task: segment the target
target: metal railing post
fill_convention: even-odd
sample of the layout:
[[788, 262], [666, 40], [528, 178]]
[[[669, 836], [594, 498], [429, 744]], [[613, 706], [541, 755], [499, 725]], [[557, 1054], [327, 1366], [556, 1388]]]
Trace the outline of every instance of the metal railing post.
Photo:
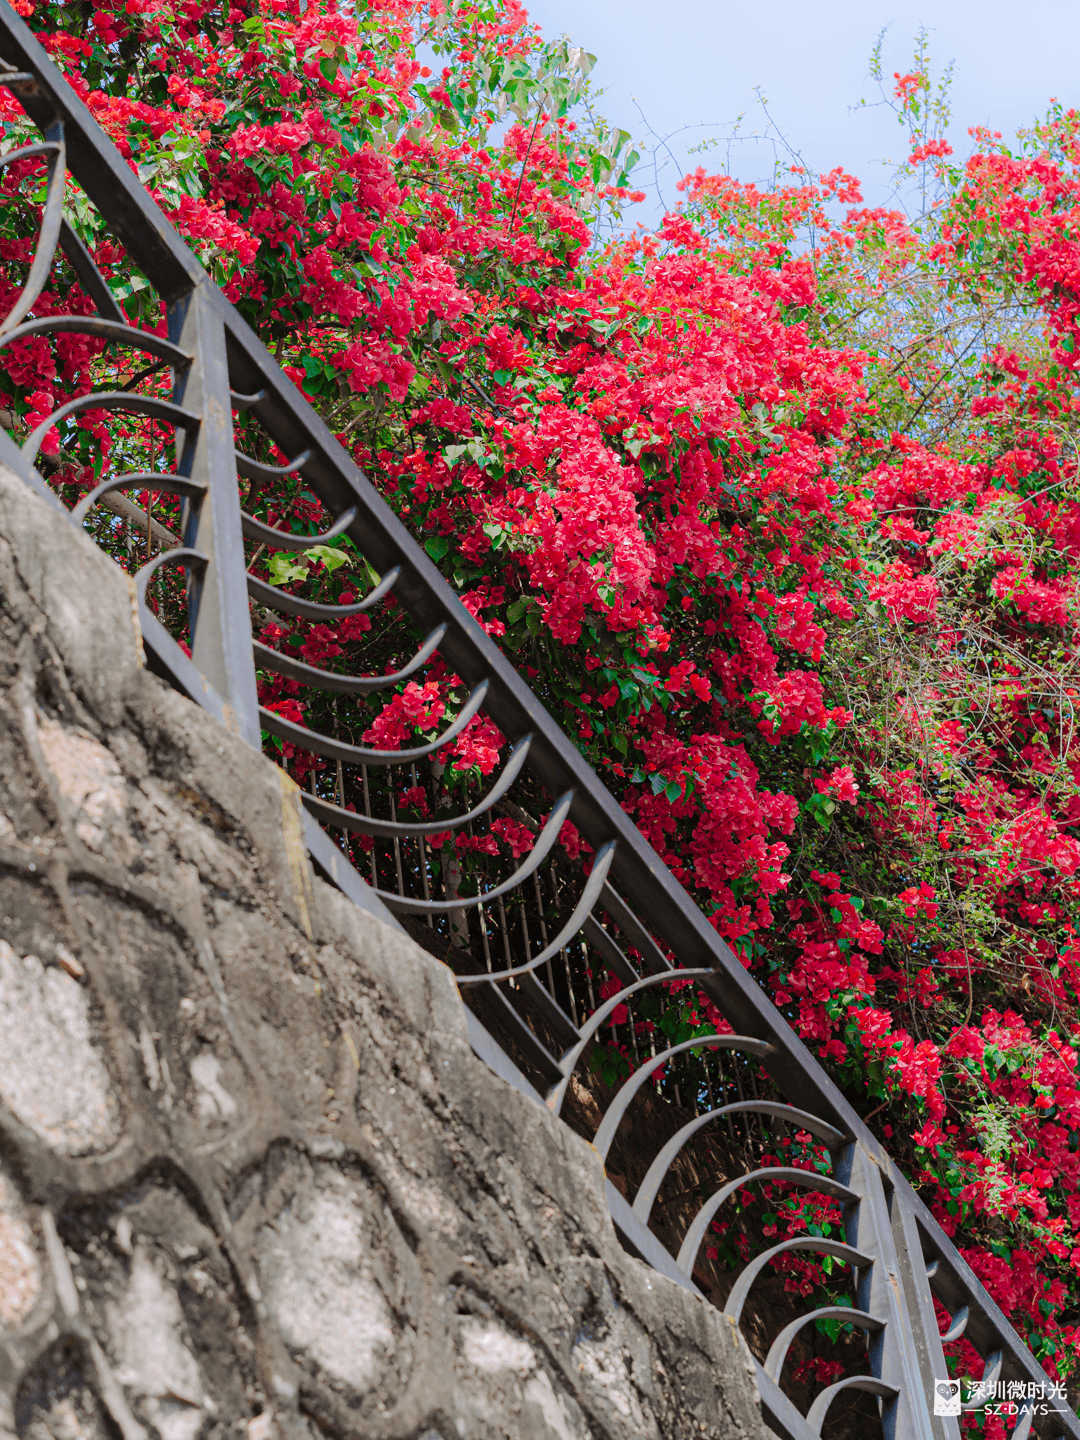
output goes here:
[[[899, 1278], [906, 1301], [906, 1312], [915, 1354], [921, 1371], [931, 1381], [948, 1379], [949, 1375], [928, 1280], [926, 1264], [919, 1241], [915, 1216], [890, 1187], [888, 1202]], [[930, 1423], [936, 1440], [961, 1440], [958, 1418], [934, 1415], [931, 1403]]]
[[205, 567], [191, 571], [189, 597], [192, 661], [232, 708], [236, 731], [256, 747], [261, 741], [246, 580], [246, 569], [234, 445], [224, 328], [201, 286], [167, 308], [170, 338], [193, 356], [190, 365], [175, 377], [174, 400], [202, 417], [196, 436], [178, 434], [178, 468], [207, 485], [206, 496], [188, 507], [184, 541], [207, 557]]
[[859, 1276], [858, 1306], [885, 1321], [884, 1328], [870, 1338], [870, 1356], [874, 1374], [898, 1390], [896, 1402], [886, 1405], [882, 1417], [886, 1440], [945, 1440], [944, 1433], [935, 1428], [932, 1407], [934, 1376], [923, 1373], [922, 1357], [913, 1343], [909, 1314], [915, 1297], [907, 1295], [893, 1237], [893, 1229], [881, 1173], [864, 1147], [854, 1141], [837, 1156], [836, 1176], [863, 1197], [849, 1214], [847, 1222], [848, 1243], [873, 1258], [874, 1264]]

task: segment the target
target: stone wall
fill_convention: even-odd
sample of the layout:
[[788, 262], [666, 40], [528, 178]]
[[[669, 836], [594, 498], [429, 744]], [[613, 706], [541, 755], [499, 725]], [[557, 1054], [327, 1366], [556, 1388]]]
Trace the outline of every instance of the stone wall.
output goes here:
[[603, 1201], [603, 1174], [594, 1153], [543, 1109], [501, 1082], [472, 1054], [451, 973], [394, 929], [367, 915], [312, 875], [302, 846], [298, 792], [277, 769], [143, 669], [130, 592], [118, 569], [9, 473], [0, 475], [0, 1428], [31, 1440], [273, 1440], [325, 1433], [371, 1440], [764, 1436], [744, 1344], [715, 1310], [628, 1256], [617, 1243]]

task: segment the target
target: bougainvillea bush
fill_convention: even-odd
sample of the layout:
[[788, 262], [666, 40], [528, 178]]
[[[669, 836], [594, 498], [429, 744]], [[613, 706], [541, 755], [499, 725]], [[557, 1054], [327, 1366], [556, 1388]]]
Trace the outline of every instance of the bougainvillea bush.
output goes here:
[[[961, 164], [939, 134], [925, 70], [895, 77], [895, 104], [927, 206], [918, 220], [867, 205], [842, 169], [765, 189], [698, 171], [655, 231], [617, 226], [632, 179], [628, 139], [585, 106], [590, 56], [538, 35], [514, 0], [402, 0], [337, 7], [329, 0], [68, 0], [20, 8], [160, 204], [482, 622], [517, 663], [699, 905], [878, 1132], [1050, 1374], [1074, 1367], [1080, 1306], [1080, 894], [1077, 410], [1080, 406], [1080, 116], [1060, 109], [1011, 144], [982, 132]], [[101, 370], [102, 344], [73, 336], [16, 346], [4, 380], [8, 418], [23, 433]], [[454, 702], [452, 676], [435, 676], [367, 712], [367, 735], [393, 747], [428, 731]], [[262, 555], [263, 575], [345, 603], [368, 581], [343, 541], [311, 556]], [[71, 499], [93, 483], [116, 438], [89, 415], [54, 435], [45, 457]], [[337, 626], [288, 626], [288, 642], [309, 664], [356, 666], [370, 637], [364, 615]], [[319, 508], [296, 479], [246, 491], [246, 505], [276, 525], [318, 527]], [[133, 320], [158, 324], [111, 242], [83, 215], [84, 234]], [[505, 741], [490, 725], [459, 740], [455, 767], [490, 774]], [[305, 702], [290, 682], [266, 676], [263, 702], [302, 722]], [[485, 844], [524, 854], [532, 832], [503, 818]], [[1, 172], [6, 198], [36, 173], [30, 160]], [[324, 763], [287, 747], [283, 757], [306, 782]], [[78, 290], [53, 288], [44, 305], [90, 308]], [[7, 239], [2, 254], [14, 280], [29, 251]], [[949, 1347], [964, 1374], [982, 1366], [962, 1340]], [[11, 140], [22, 133], [15, 105], [3, 101]]]

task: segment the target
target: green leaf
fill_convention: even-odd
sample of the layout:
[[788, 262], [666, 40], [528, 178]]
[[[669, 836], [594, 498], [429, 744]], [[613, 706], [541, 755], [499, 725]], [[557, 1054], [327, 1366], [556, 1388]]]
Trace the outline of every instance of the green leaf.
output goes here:
[[442, 536], [428, 538], [424, 543], [424, 547], [429, 556], [436, 562], [441, 561], [449, 551], [449, 542], [447, 538]]
[[306, 553], [317, 557], [332, 574], [339, 566], [352, 564], [352, 556], [345, 550], [329, 545], [312, 546]]
[[294, 561], [289, 552], [276, 552], [267, 561], [271, 585], [284, 585], [301, 582], [308, 578], [309, 568], [305, 562]]

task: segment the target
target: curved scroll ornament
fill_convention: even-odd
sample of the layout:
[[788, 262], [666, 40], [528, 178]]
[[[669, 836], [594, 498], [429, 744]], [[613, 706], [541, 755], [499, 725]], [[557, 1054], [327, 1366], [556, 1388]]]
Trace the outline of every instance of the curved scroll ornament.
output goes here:
[[768, 1047], [762, 1042], [744, 1036], [712, 1034], [698, 1037], [685, 1041], [656, 1054], [641, 1064], [620, 1089], [609, 1106], [592, 1142], [601, 1159], [605, 1159], [619, 1126], [635, 1096], [657, 1068], [667, 1063], [677, 1055], [700, 1049], [725, 1049], [738, 1050], [744, 1053], [765, 1053]]
[[119, 391], [106, 391], [87, 394], [69, 401], [50, 413], [35, 429], [21, 447], [23, 454], [31, 464], [35, 460], [46, 435], [56, 424], [74, 414], [90, 409], [96, 409], [146, 415], [173, 425], [185, 431], [186, 435], [193, 436], [201, 424], [200, 416], [171, 402], [155, 396]]
[[362, 694], [390, 687], [405, 680], [417, 672], [435, 652], [445, 637], [448, 627], [442, 623], [432, 631], [409, 662], [397, 672], [374, 676], [352, 676], [324, 670], [296, 660], [257, 641], [253, 641], [253, 651], [258, 665], [295, 681], [323, 690], [346, 694]]
[[1035, 1399], [1029, 1399], [1022, 1406], [1020, 1415], [1009, 1440], [1026, 1440], [1031, 1431], [1035, 1414]]
[[[853, 1390], [873, 1394], [894, 1405], [900, 1394], [898, 1387], [872, 1376], [859, 1375], [846, 1377], [829, 1386], [816, 1397], [805, 1417], [812, 1436], [819, 1436], [828, 1411], [834, 1400], [842, 1393]], [[886, 1435], [891, 1427], [886, 1426]]]
[[[30, 271], [19, 297], [0, 325], [0, 337], [13, 330], [31, 309], [43, 290], [53, 264], [61, 230], [66, 170], [66, 154], [62, 124], [56, 123], [46, 131], [46, 141], [23, 146], [0, 156], [0, 169], [20, 161], [38, 156], [47, 156], [48, 170], [46, 200], [42, 211], [41, 226]], [[5, 77], [4, 83], [11, 84], [11, 77]]]
[[779, 1380], [791, 1344], [802, 1329], [820, 1320], [833, 1320], [859, 1328], [870, 1334], [883, 1329], [886, 1322], [863, 1311], [849, 1306], [826, 1306], [811, 1311], [788, 1324], [775, 1338], [767, 1355], [764, 1367], [767, 1374], [775, 1380]]
[[[497, 782], [472, 810], [455, 817], [441, 816], [431, 821], [417, 822], [404, 822], [361, 815], [308, 794], [303, 795], [304, 806], [323, 824], [347, 829], [353, 832], [389, 839], [400, 838], [416, 838], [458, 829], [474, 821], [492, 809], [509, 790], [520, 774], [532, 743], [532, 735], [526, 735], [514, 745]], [[494, 976], [473, 977], [488, 980]]]
[[394, 566], [379, 582], [371, 593], [361, 601], [351, 605], [326, 605], [305, 600], [289, 594], [249, 573], [247, 577], [248, 594], [255, 600], [270, 610], [321, 623], [326, 623], [360, 613], [372, 608], [391, 591], [402, 573], [400, 566]]
[[555, 958], [581, 929], [583, 918], [593, 909], [615, 855], [616, 842], [611, 841], [601, 847], [597, 852], [591, 872], [582, 895], [567, 921], [554, 938], [535, 956], [524, 964], [507, 968], [484, 975], [456, 977], [459, 987], [505, 980], [532, 974]]
[[239, 410], [255, 409], [267, 399], [267, 393], [264, 388], [250, 394], [244, 394], [230, 388], [230, 400], [231, 408]]
[[712, 1218], [723, 1203], [745, 1185], [756, 1182], [783, 1182], [795, 1185], [842, 1200], [845, 1205], [856, 1205], [860, 1200], [859, 1194], [834, 1178], [816, 1172], [777, 1166], [758, 1169], [729, 1182], [711, 1196], [700, 1209], [691, 1224], [677, 1258], [677, 1263], [687, 1274], [691, 1273], [696, 1262], [697, 1253]]
[[981, 1409], [993, 1395], [1003, 1369], [1003, 1353], [999, 1348], [985, 1358], [983, 1374], [979, 1383], [972, 1395], [961, 1407], [965, 1411]]
[[82, 522], [101, 498], [108, 494], [127, 489], [142, 490], [152, 489], [156, 491], [179, 495], [187, 499], [196, 500], [203, 498], [206, 492], [206, 483], [170, 473], [154, 472], [130, 472], [103, 482], [90, 491], [71, 511], [71, 520], [78, 524]]
[[952, 1315], [948, 1329], [939, 1336], [943, 1345], [961, 1337], [966, 1329], [969, 1317], [969, 1309], [968, 1305], [963, 1305]]
[[842, 1242], [821, 1237], [797, 1236], [779, 1243], [761, 1254], [744, 1267], [729, 1295], [723, 1313], [738, 1324], [743, 1308], [753, 1286], [766, 1267], [781, 1254], [797, 1250], [801, 1250], [828, 1255], [849, 1264], [856, 1271], [870, 1268], [874, 1262], [871, 1257]]
[[163, 552], [141, 567], [135, 576], [136, 593], [141, 604], [145, 604], [147, 584], [157, 570], [178, 564], [189, 570], [203, 570], [208, 563], [208, 557], [197, 550], [185, 547], [178, 547]]
[[[254, 480], [271, 480], [281, 478], [299, 471], [311, 456], [312, 452], [310, 448], [306, 448], [285, 466], [277, 466], [258, 461], [238, 449], [234, 450], [234, 456], [237, 473], [243, 477]], [[249, 405], [254, 403], [262, 396], [241, 397], [233, 395], [233, 402], [244, 399]]]
[[421, 915], [443, 913], [481, 905], [507, 894], [536, 871], [556, 843], [570, 810], [574, 792], [569, 791], [557, 800], [527, 860], [507, 879], [489, 890], [473, 896], [460, 896], [444, 901], [423, 900], [382, 891], [375, 891], [389, 908], [405, 913]]
[[[485, 679], [476, 686], [456, 719], [440, 736], [423, 746], [408, 750], [391, 751], [351, 745], [317, 731], [308, 730], [263, 707], [259, 711], [263, 728], [301, 749], [344, 763], [389, 766], [424, 758], [435, 753], [462, 732], [482, 707], [489, 688], [489, 681]], [[388, 683], [384, 677], [379, 677], [379, 685]]]
[[242, 528], [245, 538], [261, 543], [269, 549], [302, 551], [328, 543], [344, 534], [356, 518], [357, 510], [354, 506], [344, 512], [327, 531], [315, 536], [283, 531], [257, 520], [245, 511], [241, 512]]
[[64, 314], [44, 317], [20, 325], [14, 330], [0, 332], [0, 348], [20, 340], [40, 334], [69, 333], [83, 333], [137, 349], [166, 361], [175, 369], [181, 369], [190, 364], [191, 357], [188, 353], [165, 338], [129, 325], [125, 321], [91, 315], [72, 315]]
[[[549, 1090], [545, 1098], [548, 1108], [557, 1116], [560, 1112], [574, 1071], [585, 1049], [593, 1040], [598, 1030], [620, 1004], [631, 996], [660, 983], [683, 982], [713, 974], [711, 970], [704, 969], [667, 970], [661, 974], [646, 976], [627, 986], [601, 1004], [578, 1030], [579, 1039], [565, 1054], [559, 1064], [560, 1078]], [[762, 1047], [756, 1053], [766, 1054], [770, 1048], [768, 1042], [746, 1039], [747, 1046]], [[650, 1059], [650, 1074], [659, 1062]]]
[[694, 1134], [715, 1121], [732, 1115], [749, 1113], [773, 1116], [814, 1134], [832, 1149], [838, 1148], [845, 1140], [843, 1133], [809, 1113], [783, 1103], [765, 1100], [752, 1100], [735, 1102], [703, 1113], [680, 1128], [661, 1150], [652, 1163], [641, 1184], [634, 1202], [633, 1211], [643, 1224], [647, 1224], [657, 1195], [664, 1178], [679, 1153]]

